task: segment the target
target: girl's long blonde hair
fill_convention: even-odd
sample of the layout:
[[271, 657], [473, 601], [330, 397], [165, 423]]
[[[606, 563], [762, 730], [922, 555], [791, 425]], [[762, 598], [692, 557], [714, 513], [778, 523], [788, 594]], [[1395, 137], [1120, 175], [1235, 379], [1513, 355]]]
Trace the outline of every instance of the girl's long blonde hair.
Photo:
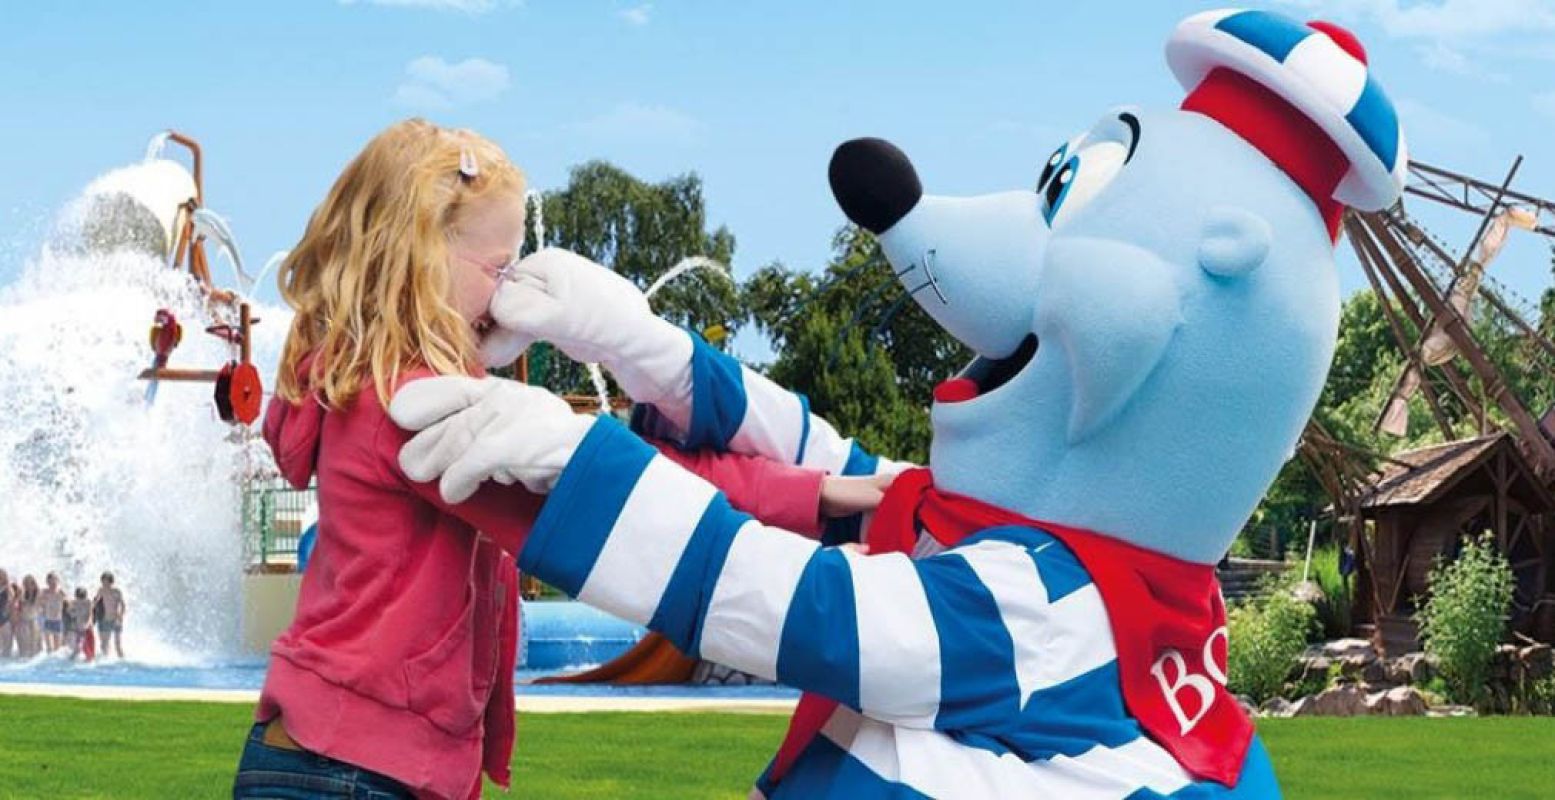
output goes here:
[[475, 200], [508, 192], [522, 196], [525, 178], [496, 144], [470, 131], [441, 128], [419, 118], [394, 124], [374, 137], [343, 171], [309, 221], [301, 241], [284, 260], [278, 275], [281, 295], [295, 312], [280, 364], [276, 395], [293, 403], [314, 392], [332, 409], [344, 408], [370, 380], [385, 407], [402, 370], [423, 365], [440, 374], [464, 374], [477, 359], [474, 332], [450, 302], [449, 239], [456, 233], [460, 212]]

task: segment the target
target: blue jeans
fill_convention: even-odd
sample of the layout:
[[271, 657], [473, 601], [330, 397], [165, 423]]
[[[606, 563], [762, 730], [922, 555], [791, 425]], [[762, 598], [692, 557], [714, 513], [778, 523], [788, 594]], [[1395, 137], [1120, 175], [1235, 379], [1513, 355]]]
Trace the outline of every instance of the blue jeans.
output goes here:
[[241, 757], [233, 789], [233, 800], [311, 800], [318, 798], [345, 800], [413, 800], [413, 795], [405, 786], [385, 776], [310, 752], [273, 747], [263, 742], [264, 723], [251, 728]]

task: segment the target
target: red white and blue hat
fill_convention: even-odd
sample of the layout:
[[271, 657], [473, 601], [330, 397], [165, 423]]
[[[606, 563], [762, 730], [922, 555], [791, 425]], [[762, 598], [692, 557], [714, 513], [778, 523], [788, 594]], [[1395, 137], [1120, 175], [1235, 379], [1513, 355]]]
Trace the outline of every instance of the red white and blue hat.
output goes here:
[[1210, 115], [1250, 141], [1290, 174], [1315, 200], [1326, 217], [1334, 214], [1333, 203], [1371, 212], [1392, 206], [1402, 190], [1407, 164], [1406, 142], [1393, 104], [1369, 70], [1364, 49], [1350, 32], [1325, 22], [1304, 23], [1267, 11], [1228, 9], [1199, 13], [1179, 23], [1166, 47], [1168, 65], [1189, 94], [1182, 107]]

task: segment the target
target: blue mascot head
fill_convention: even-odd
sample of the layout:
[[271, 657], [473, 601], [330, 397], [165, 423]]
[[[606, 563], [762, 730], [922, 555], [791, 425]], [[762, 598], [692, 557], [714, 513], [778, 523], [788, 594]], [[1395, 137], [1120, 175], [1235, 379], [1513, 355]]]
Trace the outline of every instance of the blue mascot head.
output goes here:
[[1380, 210], [1396, 202], [1407, 162], [1404, 141], [1393, 106], [1369, 71], [1362, 46], [1343, 29], [1259, 11], [1222, 10], [1195, 15], [1179, 25], [1167, 46], [1167, 61], [1188, 94], [1178, 109], [1118, 108], [1035, 163], [1024, 189], [974, 197], [926, 195], [905, 154], [880, 139], [853, 140], [839, 147], [829, 168], [834, 194], [852, 221], [874, 232], [905, 286], [936, 322], [979, 356], [964, 372], [936, 389], [931, 463], [938, 486], [1038, 519], [1092, 530], [1191, 562], [1212, 563], [1221, 557], [1294, 447], [1319, 395], [1335, 346], [1340, 306], [1333, 246], [1343, 209]]

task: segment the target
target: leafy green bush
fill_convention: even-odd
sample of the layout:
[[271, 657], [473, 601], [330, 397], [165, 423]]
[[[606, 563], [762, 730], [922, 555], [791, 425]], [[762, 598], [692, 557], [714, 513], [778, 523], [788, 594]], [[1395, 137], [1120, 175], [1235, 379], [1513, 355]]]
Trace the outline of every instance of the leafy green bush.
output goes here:
[[1515, 687], [1512, 699], [1514, 713], [1537, 715], [1555, 715], [1555, 674], [1538, 680], [1526, 681]]
[[1340, 547], [1336, 544], [1329, 544], [1315, 550], [1312, 556], [1310, 578], [1323, 591], [1324, 599], [1315, 607], [1324, 638], [1334, 639], [1349, 636], [1352, 630], [1353, 584], [1351, 578], [1340, 573]]
[[1305, 649], [1307, 633], [1314, 625], [1315, 613], [1311, 606], [1295, 597], [1288, 581], [1266, 583], [1262, 591], [1233, 606], [1228, 613], [1228, 687], [1232, 692], [1249, 696], [1256, 704], [1279, 693], [1297, 660]]
[[1486, 678], [1495, 649], [1503, 637], [1515, 581], [1506, 559], [1498, 552], [1492, 535], [1487, 533], [1477, 539], [1466, 543], [1456, 561], [1437, 561], [1429, 576], [1430, 595], [1417, 614], [1426, 651], [1436, 657], [1450, 697], [1459, 703], [1476, 703], [1482, 700]]

